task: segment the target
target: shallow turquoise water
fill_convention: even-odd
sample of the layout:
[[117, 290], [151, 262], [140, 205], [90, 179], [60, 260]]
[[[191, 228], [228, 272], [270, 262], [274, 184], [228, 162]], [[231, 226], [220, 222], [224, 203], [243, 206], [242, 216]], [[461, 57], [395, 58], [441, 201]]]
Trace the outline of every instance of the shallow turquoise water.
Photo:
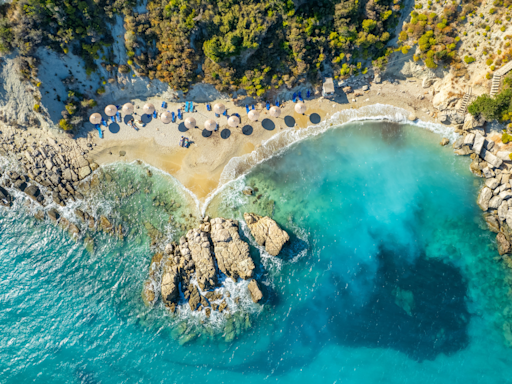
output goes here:
[[[240, 379], [245, 382], [326, 383], [484, 383], [511, 382], [512, 351], [509, 347], [510, 302], [508, 273], [497, 260], [493, 236], [487, 232], [475, 203], [478, 184], [468, 170], [468, 159], [454, 157], [451, 150], [439, 147], [440, 136], [413, 126], [384, 123], [354, 123], [293, 145], [283, 154], [261, 164], [223, 190], [214, 200], [208, 212], [241, 219], [244, 210], [270, 214], [291, 234], [292, 240], [278, 259], [267, 256], [249, 239], [267, 301], [259, 312], [250, 306], [252, 327], [229, 344], [223, 341], [221, 333], [213, 337], [202, 335], [181, 347], [173, 331], [183, 318], [173, 319], [160, 305], [151, 311], [144, 307], [139, 293], [152, 255], [144, 222], [149, 220], [166, 237], [173, 238], [189, 223], [182, 215], [197, 215], [195, 207], [182, 206], [173, 213], [174, 221], [168, 222], [169, 212], [159, 208], [155, 201], [174, 199], [184, 204], [189, 200], [174, 182], [155, 172], [148, 180], [144, 167], [133, 165], [108, 168], [115, 185], [107, 187], [86, 204], [111, 213], [129, 232], [123, 241], [96, 232], [94, 254], [52, 224], [38, 222], [22, 210], [0, 212], [0, 383], [26, 382], [85, 383], [181, 382], [230, 383]], [[241, 191], [246, 184], [258, 188], [259, 198], [242, 196]], [[118, 189], [136, 192], [117, 201]]]

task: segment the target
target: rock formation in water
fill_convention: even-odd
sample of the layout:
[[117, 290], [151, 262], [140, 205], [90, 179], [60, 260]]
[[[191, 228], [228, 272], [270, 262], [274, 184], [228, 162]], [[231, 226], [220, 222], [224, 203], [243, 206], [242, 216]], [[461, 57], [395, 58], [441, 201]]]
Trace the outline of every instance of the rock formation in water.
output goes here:
[[244, 213], [244, 218], [256, 242], [260, 245], [265, 247], [266, 252], [273, 256], [277, 256], [280, 252], [283, 246], [289, 239], [289, 235], [277, 225], [275, 221], [268, 217], [263, 217], [253, 213]]
[[[248, 286], [248, 292], [255, 303], [259, 302], [264, 296], [253, 278], [255, 266], [249, 252], [249, 245], [240, 238], [238, 221], [219, 218], [209, 219], [205, 218], [198, 228], [188, 231], [186, 236], [181, 237], [179, 244], [167, 244], [163, 253], [153, 257], [149, 271], [149, 278], [144, 282], [142, 295], [145, 304], [151, 306], [155, 304], [159, 295], [156, 291], [159, 287], [163, 303], [174, 312], [178, 305], [188, 305], [192, 311], [205, 309], [205, 314], [209, 317], [212, 311], [224, 312], [229, 309], [226, 297], [231, 297], [228, 291], [225, 296], [218, 288], [220, 287], [219, 278], [221, 273], [229, 277], [235, 281], [239, 278], [244, 279], [252, 279]], [[240, 298], [234, 298], [235, 303], [239, 302]]]

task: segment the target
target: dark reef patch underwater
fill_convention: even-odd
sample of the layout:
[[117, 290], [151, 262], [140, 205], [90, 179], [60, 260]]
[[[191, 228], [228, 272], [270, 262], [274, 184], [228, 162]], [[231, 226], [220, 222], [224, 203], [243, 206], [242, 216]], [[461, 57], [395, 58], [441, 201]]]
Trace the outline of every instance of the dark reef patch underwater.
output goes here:
[[[149, 245], [154, 237], [172, 239], [197, 222], [198, 211], [192, 200], [173, 179], [142, 165], [116, 165], [102, 169], [101, 186], [84, 204], [95, 214], [108, 214], [125, 229], [124, 239], [97, 232], [88, 234], [94, 241], [94, 250], [53, 225], [32, 218], [20, 198], [12, 210], [0, 209], [0, 382], [104, 383], [189, 382], [217, 383], [278, 381], [288, 383], [486, 383], [509, 382], [512, 373], [510, 272], [495, 258], [497, 254], [492, 234], [487, 231], [475, 201], [478, 183], [468, 170], [468, 159], [454, 157], [451, 151], [439, 146], [439, 136], [418, 127], [384, 122], [351, 123], [292, 145], [287, 151], [259, 165], [221, 190], [206, 210], [209, 215], [241, 219], [244, 211], [270, 215], [290, 234], [291, 240], [279, 257], [269, 257], [255, 243], [243, 223], [241, 236], [249, 242], [266, 300], [262, 307], [243, 297], [244, 284], [227, 282], [231, 297], [243, 298], [228, 319], [223, 314], [208, 320], [187, 310], [172, 316], [160, 303], [153, 310], [145, 307], [140, 296], [152, 254]], [[245, 196], [241, 192], [247, 185], [258, 191], [254, 196]]]

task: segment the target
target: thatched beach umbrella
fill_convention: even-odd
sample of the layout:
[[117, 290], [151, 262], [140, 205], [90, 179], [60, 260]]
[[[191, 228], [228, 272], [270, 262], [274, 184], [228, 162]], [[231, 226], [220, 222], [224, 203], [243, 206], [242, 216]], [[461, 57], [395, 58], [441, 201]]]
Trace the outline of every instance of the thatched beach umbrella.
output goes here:
[[213, 109], [215, 113], [220, 115], [221, 114], [226, 110], [226, 107], [221, 103], [217, 103], [219, 104], [215, 104]]
[[207, 120], [204, 125], [205, 129], [209, 131], [214, 131], [217, 126], [217, 123], [213, 120], [209, 119], [211, 120]]
[[259, 112], [255, 110], [250, 110], [250, 112], [248, 114], [248, 118], [252, 121], [257, 121], [259, 117]]
[[166, 111], [161, 114], [160, 118], [163, 123], [170, 123], [172, 121], [172, 117], [171, 113]]
[[196, 127], [196, 121], [193, 117], [189, 117], [185, 120], [184, 124], [186, 128], [191, 129]]
[[90, 123], [95, 125], [96, 124], [100, 124], [102, 120], [102, 118], [100, 114], [98, 113], [94, 113], [92, 114], [91, 114], [89, 119]]
[[122, 108], [122, 112], [126, 115], [132, 115], [134, 112], [134, 105], [131, 103], [125, 103]]
[[279, 117], [281, 113], [281, 109], [279, 108], [280, 107], [274, 106], [270, 108], [269, 113], [272, 117], [277, 118]]
[[107, 105], [104, 110], [106, 115], [109, 116], [115, 116], [117, 112], [117, 110], [116, 106], [112, 105]]
[[306, 112], [307, 108], [304, 103], [300, 102], [295, 104], [295, 111], [300, 114], [304, 114]]
[[143, 111], [145, 115], [146, 114], [151, 115], [155, 110], [155, 109], [154, 105], [150, 103], [146, 103], [143, 107]]
[[236, 127], [240, 124], [240, 120], [236, 115], [232, 115], [228, 120], [228, 125], [232, 127]]

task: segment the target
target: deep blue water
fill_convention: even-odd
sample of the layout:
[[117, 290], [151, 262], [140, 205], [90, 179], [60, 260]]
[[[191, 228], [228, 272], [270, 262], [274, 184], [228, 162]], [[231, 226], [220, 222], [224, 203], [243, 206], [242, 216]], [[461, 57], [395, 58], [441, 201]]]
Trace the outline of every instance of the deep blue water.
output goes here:
[[[170, 238], [179, 234], [176, 222], [186, 222], [182, 215], [197, 215], [197, 210], [175, 182], [157, 172], [149, 179], [142, 165], [121, 165], [104, 169], [110, 175], [105, 188], [85, 204], [96, 213], [108, 212], [129, 229], [124, 241], [94, 232], [95, 250], [92, 254], [54, 225], [29, 217], [20, 201], [15, 210], [0, 210], [0, 383], [38, 382], [69, 383], [197, 382], [216, 383], [246, 382], [325, 383], [491, 383], [511, 382], [512, 364], [510, 304], [510, 274], [498, 260], [493, 237], [486, 229], [475, 201], [479, 181], [468, 171], [468, 159], [455, 157], [450, 149], [439, 147], [439, 135], [413, 126], [390, 123], [353, 123], [292, 145], [286, 152], [258, 166], [220, 192], [206, 212], [240, 219], [246, 210], [270, 215], [291, 234], [291, 242], [276, 259], [258, 249], [244, 226], [243, 234], [251, 244], [265, 296], [264, 306], [242, 305], [242, 310], [250, 313], [251, 327], [229, 343], [223, 340], [225, 321], [201, 325], [199, 318], [183, 312], [175, 319], [159, 305], [153, 309], [144, 308], [140, 293], [151, 256], [146, 221]], [[173, 223], [155, 203], [154, 198], [180, 201]], [[176, 328], [184, 325], [197, 336], [182, 346]], [[247, 185], [258, 188], [257, 197], [244, 197], [240, 191]], [[137, 192], [116, 200], [120, 190], [136, 188]], [[232, 292], [243, 291], [243, 282], [231, 287]]]

